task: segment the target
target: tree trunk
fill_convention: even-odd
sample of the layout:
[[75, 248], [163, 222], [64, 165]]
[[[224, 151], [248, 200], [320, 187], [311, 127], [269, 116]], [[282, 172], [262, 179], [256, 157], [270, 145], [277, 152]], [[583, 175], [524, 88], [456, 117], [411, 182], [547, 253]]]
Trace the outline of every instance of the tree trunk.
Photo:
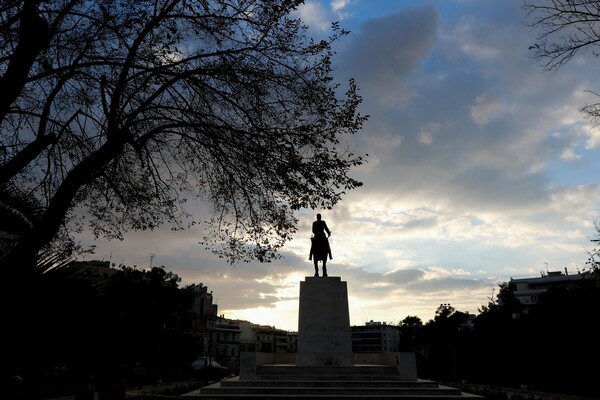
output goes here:
[[19, 237], [17, 244], [2, 261], [2, 263], [8, 262], [22, 264], [27, 264], [33, 267], [33, 263], [40, 251], [54, 239], [65, 219], [67, 213], [72, 206], [75, 197], [78, 191], [94, 178], [98, 172], [123, 151], [124, 141], [120, 140], [107, 142], [71, 170], [53, 197], [48, 207], [42, 217], [33, 227], [30, 231]]

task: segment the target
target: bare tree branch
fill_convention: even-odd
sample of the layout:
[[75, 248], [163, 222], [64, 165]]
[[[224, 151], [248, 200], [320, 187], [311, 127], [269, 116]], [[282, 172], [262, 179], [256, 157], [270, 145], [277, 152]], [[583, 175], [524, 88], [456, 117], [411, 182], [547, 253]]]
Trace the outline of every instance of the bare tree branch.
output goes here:
[[[314, 42], [306, 37], [306, 26], [289, 16], [302, 1], [224, 0], [193, 2], [182, 0], [160, 0], [152, 2], [85, 2], [58, 0], [39, 2], [23, 0], [0, 4], [0, 80], [11, 80], [13, 88], [0, 96], [0, 145], [6, 154], [0, 161], [0, 182], [13, 185], [44, 207], [42, 213], [28, 230], [21, 232], [10, 258], [33, 256], [58, 237], [68, 237], [70, 227], [80, 224], [72, 210], [87, 210], [87, 221], [95, 234], [117, 239], [128, 229], [152, 229], [166, 222], [178, 227], [201, 222], [212, 232], [202, 243], [230, 261], [271, 260], [296, 230], [293, 211], [300, 208], [332, 208], [346, 191], [362, 185], [347, 175], [351, 168], [363, 163], [363, 157], [338, 148], [342, 138], [359, 130], [367, 117], [357, 112], [361, 101], [356, 84], [351, 81], [345, 96], [339, 99], [331, 71], [332, 43], [347, 33], [334, 24], [330, 40]], [[188, 195], [211, 201], [215, 212], [210, 220], [195, 221], [184, 206]], [[43, 43], [28, 41], [27, 21], [36, 21], [50, 30]], [[14, 63], [20, 63], [18, 80], [14, 78]], [[23, 57], [20, 48], [29, 43], [29, 52]]]

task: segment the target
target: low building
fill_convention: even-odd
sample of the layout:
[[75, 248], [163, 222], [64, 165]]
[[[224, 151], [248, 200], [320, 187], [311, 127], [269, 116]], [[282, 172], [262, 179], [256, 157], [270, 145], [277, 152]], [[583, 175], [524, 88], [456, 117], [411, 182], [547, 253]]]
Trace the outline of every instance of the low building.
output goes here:
[[399, 351], [400, 345], [400, 331], [398, 326], [385, 324], [387, 322], [375, 322], [371, 320], [363, 325], [351, 327], [352, 337], [352, 349], [354, 353], [367, 353], [390, 352], [395, 352]]
[[194, 299], [193, 307], [192, 311], [194, 315], [191, 326], [188, 332], [194, 336], [198, 347], [198, 357], [215, 357], [212, 333], [215, 329], [215, 325], [217, 320], [217, 315], [218, 305], [213, 303], [213, 298], [212, 291], [209, 292], [207, 287], [201, 283], [190, 285], [190, 289], [193, 291]]
[[564, 273], [561, 271], [552, 271], [546, 272], [542, 271], [540, 277], [514, 279], [511, 277], [509, 282], [514, 288], [514, 296], [519, 302], [525, 306], [531, 306], [538, 303], [540, 294], [544, 293], [551, 288], [566, 288], [575, 287], [593, 278], [591, 273], [586, 272], [574, 274], [568, 274], [566, 267]]
[[253, 351], [271, 353], [284, 353], [289, 352], [290, 346], [294, 346], [297, 342], [297, 333], [295, 341], [292, 335], [287, 331], [270, 326], [257, 324], [247, 321], [240, 320], [236, 322], [239, 323], [241, 329], [240, 340], [241, 351]]
[[214, 328], [211, 333], [211, 341], [213, 348], [214, 357], [222, 366], [226, 367], [233, 372], [238, 372], [240, 349], [240, 340], [241, 330], [239, 323], [224, 318], [224, 316], [219, 316], [215, 322]]
[[287, 352], [290, 353], [295, 353], [297, 352], [298, 338], [298, 332], [287, 332], [286, 336], [287, 338]]
[[257, 325], [254, 329], [255, 333], [255, 338], [257, 345], [256, 350], [260, 352], [273, 353], [287, 353], [287, 331], [268, 326]]

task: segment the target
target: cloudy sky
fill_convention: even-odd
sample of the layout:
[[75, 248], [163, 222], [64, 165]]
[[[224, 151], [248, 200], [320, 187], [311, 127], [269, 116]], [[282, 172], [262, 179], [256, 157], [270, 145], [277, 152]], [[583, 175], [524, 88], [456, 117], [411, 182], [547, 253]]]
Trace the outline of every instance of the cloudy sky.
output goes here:
[[[336, 72], [341, 82], [355, 76], [364, 99], [362, 113], [371, 116], [363, 130], [351, 140], [356, 153], [369, 153], [368, 162], [352, 174], [365, 185], [349, 193], [336, 208], [321, 212], [333, 233], [330, 239], [334, 259], [328, 263], [329, 276], [339, 276], [348, 284], [351, 325], [359, 325], [371, 320], [396, 324], [409, 315], [430, 321], [440, 303], [449, 303], [460, 311], [474, 313], [498, 293], [498, 284], [517, 277], [539, 276], [541, 271], [583, 270], [600, 207], [600, 129], [593, 128], [578, 109], [597, 100], [589, 91], [600, 91], [598, 76], [600, 60], [586, 53], [555, 73], [544, 71], [527, 48], [536, 41], [536, 33], [525, 26], [520, 0], [464, 0], [424, 1], [352, 0], [321, 1], [309, 0], [299, 13], [316, 35], [323, 35], [333, 20], [352, 33], [339, 43]], [[123, 242], [98, 241], [96, 254], [86, 257], [141, 267], [161, 266], [180, 275], [184, 284], [203, 282], [213, 293], [220, 314], [289, 330], [297, 330], [299, 282], [313, 273], [312, 263], [308, 261], [310, 226], [317, 211], [307, 210], [299, 213], [299, 232], [283, 250], [284, 259], [266, 264], [254, 263], [231, 265], [203, 249], [198, 243], [203, 234], [199, 231], [171, 232], [168, 228], [151, 232], [129, 234]]]

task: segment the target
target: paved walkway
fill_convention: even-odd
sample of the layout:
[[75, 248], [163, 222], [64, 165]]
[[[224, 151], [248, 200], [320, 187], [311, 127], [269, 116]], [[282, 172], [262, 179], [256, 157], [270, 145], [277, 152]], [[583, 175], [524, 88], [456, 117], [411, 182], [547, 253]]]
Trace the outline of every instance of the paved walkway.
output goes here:
[[[191, 381], [180, 381], [178, 382], [170, 382], [158, 384], [146, 385], [141, 389], [139, 389], [136, 387], [128, 388], [126, 395], [128, 398], [133, 397], [143, 392], [147, 392], [167, 389], [172, 387], [176, 387], [185, 386], [191, 384]], [[60, 398], [48, 399], [49, 400], [74, 400], [74, 395], [69, 396], [61, 397]], [[95, 393], [95, 400], [99, 399], [97, 390]]]

